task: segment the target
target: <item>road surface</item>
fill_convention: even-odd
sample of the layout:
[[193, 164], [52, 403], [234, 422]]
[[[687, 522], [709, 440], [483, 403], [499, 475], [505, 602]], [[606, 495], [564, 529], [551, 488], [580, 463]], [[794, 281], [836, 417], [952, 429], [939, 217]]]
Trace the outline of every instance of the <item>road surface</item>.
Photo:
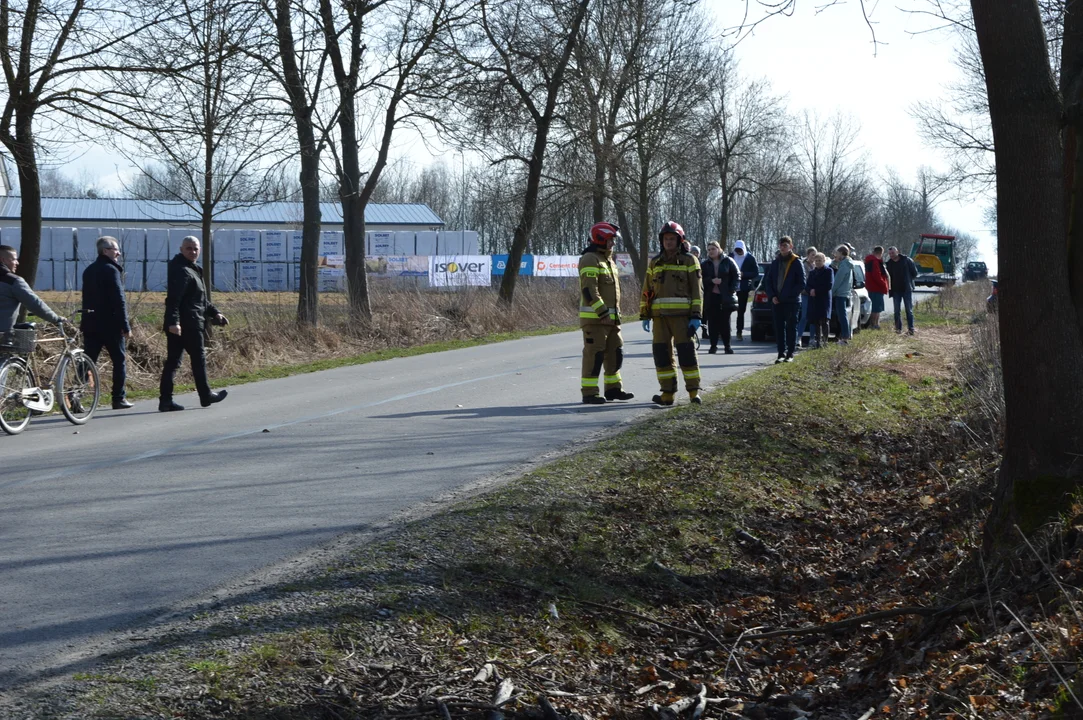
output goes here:
[[[158, 414], [155, 401], [140, 402], [129, 411], [103, 410], [79, 429], [58, 417], [36, 418], [22, 435], [0, 438], [0, 689], [73, 667], [67, 663], [92, 641], [168, 613], [185, 601], [202, 598], [262, 568], [273, 567], [346, 533], [362, 533], [421, 503], [657, 409], [648, 400], [657, 390], [647, 334], [635, 323], [626, 328], [625, 388], [638, 395], [631, 403], [585, 406], [579, 403], [580, 334], [575, 332], [368, 364], [238, 386], [224, 403], [203, 410], [191, 395], [177, 398], [190, 409], [180, 413]], [[774, 360], [773, 344], [734, 343], [736, 355], [700, 355], [704, 384], [710, 385]]]

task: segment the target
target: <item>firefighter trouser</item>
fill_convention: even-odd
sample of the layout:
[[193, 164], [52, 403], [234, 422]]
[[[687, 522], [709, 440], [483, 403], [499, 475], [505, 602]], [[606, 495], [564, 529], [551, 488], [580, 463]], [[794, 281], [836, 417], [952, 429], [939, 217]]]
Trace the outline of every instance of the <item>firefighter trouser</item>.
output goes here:
[[653, 319], [653, 356], [661, 391], [672, 394], [677, 392], [677, 380], [673, 352], [675, 347], [678, 360], [684, 380], [686, 390], [691, 391], [700, 389], [700, 371], [694, 345], [689, 332], [690, 316], [662, 316]]
[[618, 391], [622, 390], [622, 383], [620, 371], [623, 361], [623, 342], [619, 326], [595, 324], [581, 327], [584, 340], [581, 386], [583, 396], [599, 395], [600, 383], [599, 374], [604, 370], [604, 389]]

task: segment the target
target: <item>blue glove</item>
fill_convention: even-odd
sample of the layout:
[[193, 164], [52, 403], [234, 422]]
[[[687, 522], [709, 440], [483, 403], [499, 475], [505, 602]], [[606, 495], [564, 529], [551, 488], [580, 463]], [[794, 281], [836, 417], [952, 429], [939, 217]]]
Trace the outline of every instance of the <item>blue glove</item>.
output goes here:
[[641, 321], [641, 323], [644, 331], [646, 332], [650, 332], [650, 328], [651, 320], [649, 319], [645, 319]]
[[700, 329], [702, 324], [700, 319], [692, 318], [689, 323], [689, 328], [690, 334], [694, 336]]

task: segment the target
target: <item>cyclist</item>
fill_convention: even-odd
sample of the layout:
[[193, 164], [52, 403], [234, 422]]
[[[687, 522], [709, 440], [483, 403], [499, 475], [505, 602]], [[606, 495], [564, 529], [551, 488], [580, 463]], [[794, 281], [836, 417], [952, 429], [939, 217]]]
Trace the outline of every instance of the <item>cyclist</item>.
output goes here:
[[23, 278], [17, 275], [16, 271], [19, 263], [17, 250], [10, 246], [0, 244], [0, 338], [5, 343], [10, 343], [10, 333], [14, 326], [21, 307], [25, 305], [30, 312], [55, 324], [67, 321], [56, 313], [42, 300], [37, 296]]

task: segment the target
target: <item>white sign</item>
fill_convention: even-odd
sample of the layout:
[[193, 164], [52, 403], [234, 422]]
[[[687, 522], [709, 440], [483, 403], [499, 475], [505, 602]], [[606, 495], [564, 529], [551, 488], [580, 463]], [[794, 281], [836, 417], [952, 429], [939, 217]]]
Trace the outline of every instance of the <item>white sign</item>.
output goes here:
[[484, 286], [490, 285], [492, 269], [492, 256], [470, 255], [455, 255], [453, 256], [429, 256], [429, 279], [431, 287]]
[[395, 253], [393, 246], [393, 233], [389, 232], [372, 232], [372, 255], [377, 256], [387, 256]]
[[289, 278], [287, 265], [283, 263], [263, 264], [263, 281], [262, 286], [265, 291], [282, 292], [289, 290], [288, 282]]
[[300, 264], [303, 244], [303, 233], [300, 231], [292, 231], [289, 236], [289, 252], [290, 262]]
[[614, 259], [619, 275], [626, 276], [630, 276], [635, 274], [633, 263], [629, 254], [615, 254]]
[[344, 254], [343, 232], [339, 231], [322, 231], [320, 234], [319, 255], [340, 255]]
[[261, 267], [259, 263], [251, 262], [241, 262], [237, 264], [238, 272], [237, 286], [240, 291], [257, 291], [261, 289]]
[[271, 230], [262, 232], [262, 258], [264, 262], [285, 262], [287, 259], [287, 235], [286, 231]]
[[535, 264], [534, 275], [542, 277], [578, 277], [578, 256], [552, 256], [534, 255]]
[[260, 235], [259, 231], [240, 230], [235, 235], [236, 241], [237, 259], [243, 262], [260, 262]]

